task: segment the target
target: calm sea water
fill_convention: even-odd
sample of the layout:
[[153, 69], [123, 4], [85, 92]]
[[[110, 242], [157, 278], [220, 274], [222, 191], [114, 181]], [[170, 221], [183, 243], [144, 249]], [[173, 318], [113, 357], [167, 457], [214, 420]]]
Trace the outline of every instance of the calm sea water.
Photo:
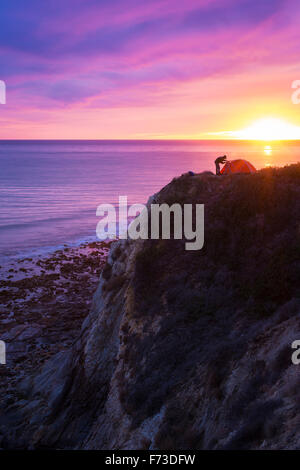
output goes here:
[[244, 158], [250, 161], [258, 168], [268, 165], [282, 165], [299, 161], [300, 146], [297, 142], [262, 144], [245, 142], [197, 141], [0, 141], [0, 258], [15, 256], [22, 256], [54, 249], [66, 243], [79, 243], [83, 241], [96, 239], [95, 229], [99, 218], [96, 217], [96, 207], [102, 203], [117, 204], [120, 195], [127, 195], [129, 203], [145, 203], [149, 196], [159, 190], [174, 177], [190, 170], [197, 172], [208, 170], [214, 171], [214, 158], [225, 153], [231, 158]]

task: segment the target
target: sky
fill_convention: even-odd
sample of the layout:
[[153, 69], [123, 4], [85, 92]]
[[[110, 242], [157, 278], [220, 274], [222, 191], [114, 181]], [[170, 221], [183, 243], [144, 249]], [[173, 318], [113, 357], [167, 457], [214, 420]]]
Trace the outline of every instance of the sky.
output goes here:
[[0, 104], [0, 139], [104, 139], [219, 138], [237, 129], [243, 129], [258, 119], [269, 118], [283, 119], [295, 126], [300, 126], [300, 105], [293, 105], [291, 83], [300, 77], [300, 0], [47, 0], [11, 0], [0, 4], [0, 79], [6, 83], [6, 105]]

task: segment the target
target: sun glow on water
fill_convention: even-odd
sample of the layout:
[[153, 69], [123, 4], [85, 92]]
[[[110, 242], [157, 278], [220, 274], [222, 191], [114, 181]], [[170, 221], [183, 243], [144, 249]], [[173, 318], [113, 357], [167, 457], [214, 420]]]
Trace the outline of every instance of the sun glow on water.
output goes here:
[[272, 155], [272, 147], [270, 145], [266, 145], [264, 148], [264, 151], [265, 155], [270, 156]]

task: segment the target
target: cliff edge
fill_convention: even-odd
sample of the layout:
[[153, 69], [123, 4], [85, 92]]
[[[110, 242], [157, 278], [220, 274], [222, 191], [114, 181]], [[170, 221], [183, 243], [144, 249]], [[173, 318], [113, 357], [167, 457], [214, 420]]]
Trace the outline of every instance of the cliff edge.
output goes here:
[[0, 448], [144, 449], [295, 449], [300, 447], [298, 388], [300, 368], [291, 362], [291, 343], [300, 338], [300, 164], [278, 169], [266, 169], [251, 175], [237, 175], [218, 177], [208, 173], [192, 176], [186, 175], [176, 178], [154, 196], [157, 203], [205, 203], [205, 245], [200, 251], [186, 251], [184, 240], [123, 240], [113, 243], [108, 261], [102, 273], [90, 313], [83, 323], [80, 335], [72, 348], [53, 357], [36, 376], [26, 378], [20, 385], [18, 402], [1, 410], [0, 419]]

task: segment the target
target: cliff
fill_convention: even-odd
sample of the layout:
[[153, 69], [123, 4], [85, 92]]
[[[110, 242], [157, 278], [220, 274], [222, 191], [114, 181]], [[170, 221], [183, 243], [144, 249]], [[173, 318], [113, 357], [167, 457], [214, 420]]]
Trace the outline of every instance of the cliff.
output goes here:
[[113, 244], [88, 316], [83, 323], [80, 335], [71, 349], [61, 352], [48, 361], [36, 376], [28, 377], [20, 384], [18, 403], [6, 408], [0, 418], [3, 448], [152, 449], [205, 449], [300, 448], [299, 428], [300, 412], [298, 398], [299, 368], [291, 362], [291, 343], [300, 337], [300, 305], [299, 290], [300, 268], [300, 164], [278, 169], [266, 169], [251, 175], [237, 175], [218, 177], [208, 173], [192, 176], [184, 175], [175, 179], [155, 196], [155, 202], [205, 203], [205, 241], [203, 249], [196, 251], [185, 251], [184, 240], [122, 240]]

